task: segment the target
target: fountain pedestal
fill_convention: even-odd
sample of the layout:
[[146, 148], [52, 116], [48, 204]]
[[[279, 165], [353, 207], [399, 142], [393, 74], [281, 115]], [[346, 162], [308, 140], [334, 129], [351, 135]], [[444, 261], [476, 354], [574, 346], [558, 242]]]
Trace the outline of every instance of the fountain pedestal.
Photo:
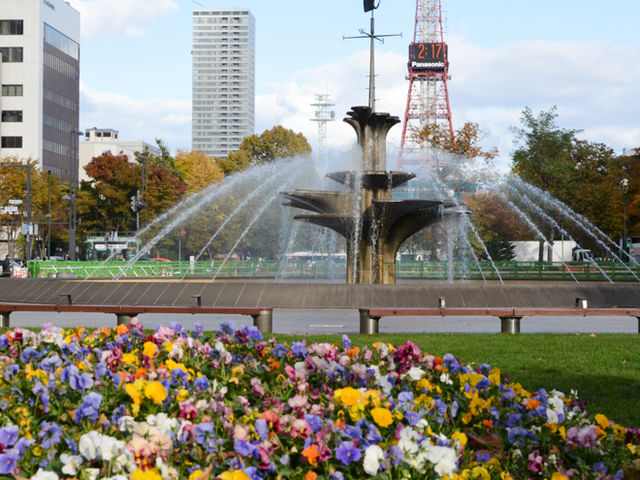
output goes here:
[[288, 199], [287, 205], [311, 211], [312, 215], [297, 215], [295, 219], [332, 229], [345, 238], [347, 246], [347, 283], [376, 284], [394, 284], [396, 280], [396, 255], [402, 243], [413, 234], [440, 219], [445, 205], [440, 200], [401, 200], [392, 198], [392, 190], [415, 177], [412, 173], [392, 171], [386, 171], [386, 137], [390, 128], [399, 122], [399, 118], [386, 113], [372, 112], [368, 106], [352, 107], [344, 121], [354, 127], [363, 155], [363, 170], [333, 172], [326, 176], [346, 187], [344, 192], [299, 190], [282, 194]]

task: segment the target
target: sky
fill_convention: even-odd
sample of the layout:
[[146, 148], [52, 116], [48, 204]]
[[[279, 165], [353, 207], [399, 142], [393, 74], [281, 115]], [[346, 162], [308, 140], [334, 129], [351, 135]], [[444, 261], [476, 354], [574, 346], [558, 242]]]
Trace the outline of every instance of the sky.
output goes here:
[[[256, 19], [256, 134], [279, 125], [304, 134], [315, 149], [317, 145], [317, 123], [312, 121], [314, 94], [329, 93], [338, 120], [327, 125], [329, 149], [348, 150], [356, 141], [354, 130], [341, 120], [352, 106], [368, 104], [369, 40], [344, 38], [369, 29], [370, 14], [364, 13], [362, 0], [69, 0], [81, 14], [81, 69], [80, 128], [112, 128], [119, 131], [121, 140], [143, 140], [152, 144], [158, 137], [173, 151], [191, 151], [191, 77], [192, 13], [194, 8], [248, 8]], [[450, 78], [448, 84], [454, 129], [468, 122], [477, 122], [483, 132], [482, 146], [499, 148], [498, 164], [507, 167], [515, 147], [513, 129], [518, 126], [525, 106], [535, 113], [557, 106], [559, 127], [580, 130], [579, 138], [608, 145], [618, 153], [640, 147], [640, 35], [637, 29], [640, 7], [638, 0], [537, 0], [442, 0], [446, 42], [449, 46]], [[376, 43], [376, 109], [403, 118], [408, 95], [407, 67], [408, 45], [413, 41], [416, 0], [381, 0], [375, 15], [376, 34], [402, 34]], [[388, 138], [391, 148], [399, 143], [402, 126], [391, 129]]]

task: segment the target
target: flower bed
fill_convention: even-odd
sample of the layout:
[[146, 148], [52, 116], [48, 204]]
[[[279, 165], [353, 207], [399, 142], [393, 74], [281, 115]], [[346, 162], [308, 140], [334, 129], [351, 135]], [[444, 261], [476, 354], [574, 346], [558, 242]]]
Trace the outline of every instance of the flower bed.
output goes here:
[[158, 328], [152, 336], [145, 334], [136, 319], [130, 325], [89, 331], [82, 328], [62, 330], [46, 324], [39, 333], [15, 328], [0, 337], [0, 477], [47, 479], [236, 479], [407, 479], [638, 478], [640, 459], [640, 430], [621, 427], [602, 415], [588, 415], [574, 393], [547, 391], [528, 392], [489, 365], [464, 366], [452, 355], [437, 357], [420, 351], [412, 342], [396, 347], [382, 342], [363, 348], [352, 347], [346, 335], [341, 345], [296, 343], [286, 345], [264, 340], [257, 328], [226, 325], [217, 334], [203, 334], [201, 327], [187, 333], [178, 325]]

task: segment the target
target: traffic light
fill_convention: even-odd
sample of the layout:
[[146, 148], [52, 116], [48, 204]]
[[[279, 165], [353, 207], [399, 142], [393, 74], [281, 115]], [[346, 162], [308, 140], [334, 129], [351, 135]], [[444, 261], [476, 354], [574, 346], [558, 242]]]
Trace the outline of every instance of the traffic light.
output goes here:
[[626, 240], [626, 246], [628, 250], [632, 245], [632, 239], [631, 237], [627, 237]]
[[137, 193], [137, 209], [140, 210], [141, 210], [146, 207], [146, 203], [144, 203], [143, 193], [138, 190]]
[[137, 195], [133, 195], [130, 197], [131, 203], [131, 207], [130, 207], [133, 212], [137, 212], [138, 203], [137, 200]]

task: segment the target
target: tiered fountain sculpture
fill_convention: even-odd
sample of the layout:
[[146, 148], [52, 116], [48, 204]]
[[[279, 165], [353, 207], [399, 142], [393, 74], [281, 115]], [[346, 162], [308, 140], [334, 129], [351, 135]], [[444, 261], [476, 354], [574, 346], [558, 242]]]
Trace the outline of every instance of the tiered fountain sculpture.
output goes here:
[[332, 229], [344, 237], [347, 245], [347, 282], [366, 284], [396, 284], [396, 255], [402, 243], [409, 237], [423, 228], [441, 219], [445, 208], [453, 205], [437, 200], [405, 199], [392, 199], [392, 190], [415, 177], [413, 173], [386, 170], [386, 138], [390, 129], [401, 120], [389, 114], [372, 111], [371, 107], [359, 106], [350, 110], [344, 120], [356, 130], [358, 143], [363, 153], [363, 171], [344, 171], [328, 173], [328, 177], [346, 187], [346, 191], [299, 190], [284, 194], [289, 200], [286, 205], [311, 211], [313, 215], [297, 215], [295, 219]]

